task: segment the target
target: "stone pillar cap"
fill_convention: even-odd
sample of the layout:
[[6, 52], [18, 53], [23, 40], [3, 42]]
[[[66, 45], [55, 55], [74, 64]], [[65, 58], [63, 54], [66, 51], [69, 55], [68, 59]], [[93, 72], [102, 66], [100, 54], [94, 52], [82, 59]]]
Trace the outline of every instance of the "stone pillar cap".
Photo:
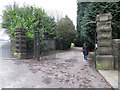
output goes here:
[[16, 27], [15, 32], [21, 32], [26, 33], [27, 29], [23, 28], [17, 28]]

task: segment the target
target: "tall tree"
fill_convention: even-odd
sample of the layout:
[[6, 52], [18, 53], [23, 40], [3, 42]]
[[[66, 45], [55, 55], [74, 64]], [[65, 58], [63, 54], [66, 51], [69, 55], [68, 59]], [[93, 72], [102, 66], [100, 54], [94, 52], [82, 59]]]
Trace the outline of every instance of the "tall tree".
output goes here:
[[80, 40], [81, 42], [79, 43], [84, 43], [82, 42], [86, 39], [90, 42], [92, 46], [94, 46], [95, 40], [96, 25], [95, 18], [96, 20], [96, 15], [105, 13], [109, 13], [109, 12], [111, 13], [113, 17], [112, 22], [112, 30], [113, 38], [120, 38], [120, 19], [119, 21], [120, 15], [120, 3], [118, 2], [88, 2], [90, 3], [84, 2], [80, 2], [78, 3], [77, 20], [77, 27], [78, 35], [80, 36]]
[[57, 39], [59, 40], [58, 43], [60, 40], [61, 44], [60, 42], [61, 46], [57, 46], [57, 47], [61, 47], [61, 49], [69, 49], [71, 45], [72, 41], [73, 42], [75, 36], [76, 30], [75, 32], [75, 27], [71, 19], [67, 16], [64, 17], [66, 18], [62, 18], [57, 22], [57, 26], [58, 34]]

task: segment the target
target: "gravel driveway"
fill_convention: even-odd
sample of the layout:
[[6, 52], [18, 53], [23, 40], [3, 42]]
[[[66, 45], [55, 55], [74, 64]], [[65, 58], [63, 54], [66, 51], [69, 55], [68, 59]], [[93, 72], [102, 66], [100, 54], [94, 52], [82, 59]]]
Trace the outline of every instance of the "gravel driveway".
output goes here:
[[[95, 70], [93, 61], [83, 61], [82, 51], [81, 48], [75, 48], [75, 47], [70, 50], [61, 52], [54, 54], [50, 60], [45, 60], [37, 61], [29, 59], [30, 60], [18, 60], [7, 58], [8, 59], [2, 58], [0, 59], [0, 63], [2, 66], [2, 70], [0, 74], [2, 77], [2, 87], [7, 88], [111, 88], [110, 84], [108, 84], [104, 78]], [[1, 52], [4, 53], [6, 52]]]

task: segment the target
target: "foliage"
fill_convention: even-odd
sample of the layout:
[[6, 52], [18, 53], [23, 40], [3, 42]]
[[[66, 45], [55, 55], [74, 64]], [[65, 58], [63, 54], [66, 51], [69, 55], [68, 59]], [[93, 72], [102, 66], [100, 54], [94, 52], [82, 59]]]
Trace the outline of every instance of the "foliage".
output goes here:
[[95, 23], [96, 15], [98, 14], [109, 13], [109, 12], [111, 13], [113, 18], [112, 21], [113, 38], [120, 38], [120, 19], [119, 21], [120, 15], [120, 3], [116, 2], [80, 2], [78, 3], [77, 20], [77, 30], [79, 34], [80, 41], [83, 41], [80, 43], [84, 43], [82, 42], [86, 40], [89, 41], [91, 44], [93, 49], [93, 47], [95, 42], [96, 36], [95, 34], [96, 30], [96, 21]]
[[56, 42], [57, 42], [56, 45], [57, 49], [64, 49], [62, 50], [67, 49], [69, 49], [71, 45], [71, 44], [74, 40], [76, 32], [75, 29], [73, 22], [70, 20], [68, 16], [65, 16], [65, 18], [61, 18], [57, 23], [57, 32], [58, 30], [57, 34], [58, 32]]
[[32, 38], [33, 38], [33, 31], [37, 29], [41, 29], [41, 30], [43, 29], [45, 33], [49, 34], [48, 37], [52, 37], [52, 39], [55, 35], [54, 30], [55, 32], [56, 27], [55, 29], [55, 25], [54, 18], [51, 17], [46, 14], [41, 8], [37, 8], [32, 6], [28, 6], [20, 7], [15, 3], [12, 7], [12, 5], [7, 6], [6, 10], [3, 11], [3, 20], [2, 25], [4, 28], [8, 28], [8, 31], [9, 29], [11, 35], [14, 37], [15, 33], [15, 31], [14, 33], [15, 28], [26, 28], [28, 30], [27, 35], [27, 37]]
[[27, 35], [26, 33], [27, 39], [28, 43], [29, 42], [28, 46], [30, 47], [33, 46], [34, 31], [37, 30], [41, 31], [40, 32], [40, 35], [41, 43], [45, 43], [43, 42], [45, 38], [55, 38], [56, 36], [56, 24], [54, 20], [54, 18], [53, 18], [49, 16], [48, 16], [46, 12], [40, 8], [38, 8], [34, 6], [29, 6], [23, 5], [25, 6], [21, 7], [17, 4], [15, 2], [14, 5], [10, 5], [6, 7], [6, 8], [3, 12], [3, 17], [2, 15], [3, 19], [2, 26], [3, 27], [8, 29], [11, 36], [13, 39], [15, 36], [15, 28], [23, 28], [27, 29]]

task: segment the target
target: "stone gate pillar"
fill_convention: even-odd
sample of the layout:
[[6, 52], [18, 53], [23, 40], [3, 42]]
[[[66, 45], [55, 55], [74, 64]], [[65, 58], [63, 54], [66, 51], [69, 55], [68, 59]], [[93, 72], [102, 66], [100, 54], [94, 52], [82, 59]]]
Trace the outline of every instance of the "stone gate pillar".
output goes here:
[[26, 31], [28, 30], [21, 28], [17, 28], [15, 31], [15, 48], [14, 57], [21, 59], [25, 59], [26, 57]]
[[111, 25], [112, 16], [109, 12], [108, 14], [103, 14], [97, 15], [96, 19], [97, 23], [97, 31], [96, 29], [97, 35], [97, 44], [98, 46], [96, 58], [96, 69], [100, 70], [101, 69], [106, 70], [104, 69], [109, 70], [114, 69], [114, 61], [112, 49], [112, 32], [111, 34], [112, 30]]

